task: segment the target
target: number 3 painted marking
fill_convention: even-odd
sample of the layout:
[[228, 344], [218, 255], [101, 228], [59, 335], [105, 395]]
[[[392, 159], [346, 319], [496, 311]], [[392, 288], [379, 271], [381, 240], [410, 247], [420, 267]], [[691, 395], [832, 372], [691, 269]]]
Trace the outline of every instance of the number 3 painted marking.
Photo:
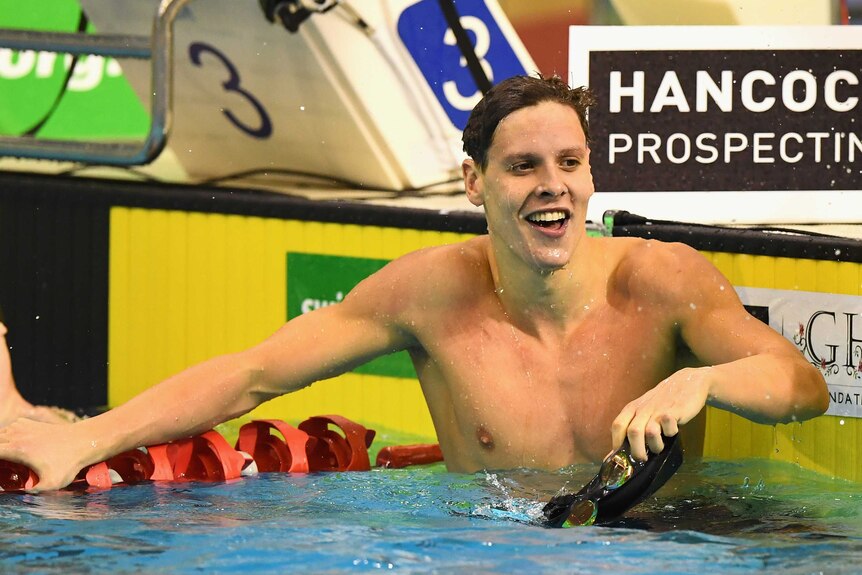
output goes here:
[[[493, 82], [493, 74], [491, 66], [484, 58], [487, 54], [490, 47], [490, 34], [488, 28], [482, 20], [474, 16], [462, 16], [460, 21], [465, 30], [472, 30], [476, 36], [476, 40], [474, 50], [488, 79]], [[482, 99], [482, 93], [477, 89], [475, 93], [469, 96], [464, 96], [459, 90], [455, 81], [449, 80], [444, 83], [442, 87], [447, 101], [454, 107], [463, 111], [471, 110]], [[446, 32], [443, 39], [444, 43], [451, 46], [456, 46], [456, 38], [450, 27]], [[466, 59], [462, 56], [460, 60], [460, 65], [466, 68]]]
[[194, 42], [189, 47], [189, 55], [192, 63], [202, 67], [201, 54], [207, 52], [215, 56], [228, 72], [228, 79], [221, 83], [226, 92], [231, 92], [239, 94], [253, 106], [260, 120], [260, 125], [255, 128], [244, 123], [233, 114], [229, 109], [223, 108], [222, 112], [237, 128], [253, 137], [263, 139], [270, 137], [273, 129], [269, 115], [259, 101], [250, 93], [240, 86], [241, 80], [238, 72], [235, 67], [222, 52], [210, 45], [200, 42]]

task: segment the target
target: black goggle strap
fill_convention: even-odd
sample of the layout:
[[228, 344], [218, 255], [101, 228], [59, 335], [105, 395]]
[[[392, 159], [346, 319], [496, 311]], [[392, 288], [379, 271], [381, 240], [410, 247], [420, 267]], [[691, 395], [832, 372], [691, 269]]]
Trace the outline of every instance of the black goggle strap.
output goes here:
[[[587, 491], [592, 494], [599, 490], [603, 495], [624, 485], [632, 476], [634, 472], [634, 465], [630, 457], [625, 449], [621, 449], [609, 456], [602, 464], [596, 481], [591, 482]], [[582, 496], [573, 501], [569, 508], [567, 517], [561, 527], [585, 526], [592, 525], [596, 520], [598, 513], [598, 503], [595, 497]]]

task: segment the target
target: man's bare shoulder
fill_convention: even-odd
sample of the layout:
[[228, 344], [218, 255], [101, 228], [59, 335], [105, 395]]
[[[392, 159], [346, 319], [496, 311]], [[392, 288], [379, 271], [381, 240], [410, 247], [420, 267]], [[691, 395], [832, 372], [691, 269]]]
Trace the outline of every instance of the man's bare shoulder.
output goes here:
[[627, 241], [618, 245], [619, 261], [614, 274], [613, 286], [629, 297], [651, 305], [677, 306], [684, 304], [688, 306], [716, 298], [726, 291], [728, 296], [733, 291], [729, 282], [713, 264], [702, 254], [687, 244], [637, 238], [619, 238]]
[[372, 299], [392, 309], [406, 310], [416, 305], [427, 307], [440, 303], [452, 305], [477, 292], [483, 284], [491, 281], [487, 255], [487, 236], [480, 236], [458, 243], [424, 248], [397, 258], [358, 285], [353, 296], [361, 295]]

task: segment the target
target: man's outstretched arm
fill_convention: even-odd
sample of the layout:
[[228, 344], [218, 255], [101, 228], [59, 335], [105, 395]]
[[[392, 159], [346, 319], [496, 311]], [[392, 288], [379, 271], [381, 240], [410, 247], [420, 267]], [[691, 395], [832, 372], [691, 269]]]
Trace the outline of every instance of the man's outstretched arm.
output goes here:
[[729, 281], [704, 258], [686, 246], [673, 245], [659, 269], [670, 286], [664, 293], [670, 295], [661, 303], [675, 319], [681, 338], [704, 367], [684, 368], [674, 373], [644, 395], [629, 403], [615, 420], [612, 432], [614, 445], [619, 445], [628, 436], [635, 457], [646, 459], [646, 448], [657, 453], [664, 446], [660, 434], [675, 435], [679, 426], [688, 423], [708, 404], [731, 411], [756, 422], [770, 424], [804, 420], [822, 414], [828, 407], [829, 397], [823, 376], [781, 335], [746, 312]]
[[95, 417], [62, 427], [20, 419], [0, 430], [0, 458], [24, 463], [39, 475], [37, 490], [59, 489], [69, 484], [80, 469], [118, 453], [144, 445], [152, 445], [201, 433], [222, 422], [245, 413], [268, 399], [305, 387], [315, 381], [340, 374], [376, 356], [406, 347], [411, 340], [399, 330], [397, 318], [388, 317], [384, 306], [376, 306], [373, 296], [363, 297], [375, 291], [372, 285], [356, 290], [341, 303], [320, 309], [290, 321], [264, 342], [246, 351], [217, 357], [190, 368], [145, 391], [117, 408]]

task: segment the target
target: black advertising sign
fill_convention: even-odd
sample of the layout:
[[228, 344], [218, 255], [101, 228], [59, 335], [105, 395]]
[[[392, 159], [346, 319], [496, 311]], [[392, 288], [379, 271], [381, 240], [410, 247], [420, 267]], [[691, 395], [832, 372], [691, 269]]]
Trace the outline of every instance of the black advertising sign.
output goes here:
[[646, 212], [655, 217], [721, 222], [851, 222], [862, 218], [862, 28], [849, 26], [603, 27], [587, 26], [570, 28], [569, 84], [590, 86], [599, 102], [590, 109], [591, 165], [597, 193], [588, 216], [595, 220], [605, 208]]
[[665, 50], [657, 51], [591, 52], [590, 57], [590, 84], [600, 102], [591, 112], [592, 136], [598, 144], [591, 155], [597, 187], [603, 191], [709, 191], [859, 189], [862, 166], [862, 84], [862, 50]]

